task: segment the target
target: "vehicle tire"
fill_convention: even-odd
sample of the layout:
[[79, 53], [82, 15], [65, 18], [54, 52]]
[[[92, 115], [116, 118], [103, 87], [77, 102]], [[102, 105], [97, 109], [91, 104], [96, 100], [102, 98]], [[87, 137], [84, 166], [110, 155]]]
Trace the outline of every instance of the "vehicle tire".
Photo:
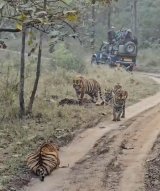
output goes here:
[[134, 53], [136, 49], [136, 45], [132, 42], [128, 42], [124, 45], [124, 49], [126, 53], [133, 54]]
[[93, 56], [91, 60], [91, 64], [97, 64], [97, 60], [95, 56]]

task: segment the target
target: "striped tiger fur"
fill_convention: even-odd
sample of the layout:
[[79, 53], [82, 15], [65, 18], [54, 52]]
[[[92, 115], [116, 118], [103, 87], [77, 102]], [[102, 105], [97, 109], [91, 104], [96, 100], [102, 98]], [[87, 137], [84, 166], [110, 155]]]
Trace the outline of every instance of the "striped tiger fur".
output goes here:
[[128, 96], [128, 92], [124, 90], [120, 89], [116, 90], [114, 93], [112, 90], [113, 100], [113, 121], [120, 121], [121, 116], [123, 118], [125, 118], [125, 108], [126, 100]]
[[119, 83], [117, 83], [113, 88], [113, 92], [115, 92], [120, 89], [122, 89], [122, 85]]
[[117, 83], [111, 90], [111, 88], [105, 89], [105, 95], [104, 93], [105, 97], [105, 102], [108, 106], [108, 104], [112, 104], [112, 103], [113, 99], [112, 101], [113, 97], [113, 93], [116, 93], [117, 90], [122, 89], [122, 85], [119, 84], [121, 83]]
[[109, 88], [107, 89], [105, 89], [104, 98], [105, 96], [105, 103], [108, 105], [112, 105], [112, 101], [113, 97], [112, 92], [113, 90]]
[[73, 88], [75, 89], [76, 93], [78, 99], [80, 104], [84, 103], [83, 102], [84, 94], [88, 94], [92, 99], [92, 100], [95, 104], [98, 100], [98, 94], [99, 92], [100, 99], [103, 101], [101, 90], [101, 86], [100, 86], [99, 82], [98, 82], [94, 79], [87, 79], [81, 76], [76, 76], [73, 80]]
[[58, 151], [55, 145], [50, 143], [44, 143], [36, 152], [29, 155], [27, 159], [27, 165], [32, 172], [38, 176], [39, 176], [41, 181], [44, 181], [45, 176], [51, 174], [51, 172], [55, 169], [59, 167], [60, 163], [58, 152]]

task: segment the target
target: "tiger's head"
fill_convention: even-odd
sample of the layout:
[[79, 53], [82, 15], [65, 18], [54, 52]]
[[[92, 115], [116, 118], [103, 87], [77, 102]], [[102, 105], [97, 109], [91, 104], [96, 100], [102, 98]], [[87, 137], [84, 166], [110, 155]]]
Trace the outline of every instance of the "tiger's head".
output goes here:
[[126, 91], [122, 90], [123, 89], [118, 89], [115, 94], [115, 97], [117, 101], [125, 101], [127, 97], [128, 93], [126, 96]]
[[113, 97], [112, 93], [112, 89], [108, 88], [110, 89], [105, 89], [105, 94], [104, 92], [105, 98], [105, 100], [107, 103], [111, 101]]
[[122, 89], [122, 85], [119, 83], [117, 83], [114, 87], [113, 89], [115, 92], [120, 89]]
[[77, 92], [81, 92], [81, 90], [83, 86], [84, 77], [80, 76], [76, 76], [73, 80], [73, 87], [76, 91]]

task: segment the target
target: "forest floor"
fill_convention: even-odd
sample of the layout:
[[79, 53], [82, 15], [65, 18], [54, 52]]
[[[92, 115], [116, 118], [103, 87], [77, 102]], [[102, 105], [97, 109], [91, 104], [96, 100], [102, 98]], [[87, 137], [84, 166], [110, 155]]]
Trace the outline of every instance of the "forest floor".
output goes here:
[[[146, 98], [139, 102], [131, 106], [126, 109], [126, 119], [120, 122], [111, 122], [107, 121], [99, 124], [95, 127], [87, 130], [76, 136], [72, 142], [67, 146], [61, 148], [60, 155], [62, 165], [66, 165], [69, 164], [69, 168], [63, 169], [59, 169], [53, 172], [51, 176], [47, 177], [42, 184], [38, 179], [33, 179], [29, 185], [22, 189], [26, 191], [54, 191], [52, 190], [61, 191], [113, 191], [111, 190], [118, 191], [158, 191], [160, 187], [159, 178], [159, 170], [160, 164], [159, 160], [160, 150], [159, 141], [160, 125], [160, 93], [158, 93], [153, 96]], [[158, 82], [160, 83], [160, 79], [152, 77]]]

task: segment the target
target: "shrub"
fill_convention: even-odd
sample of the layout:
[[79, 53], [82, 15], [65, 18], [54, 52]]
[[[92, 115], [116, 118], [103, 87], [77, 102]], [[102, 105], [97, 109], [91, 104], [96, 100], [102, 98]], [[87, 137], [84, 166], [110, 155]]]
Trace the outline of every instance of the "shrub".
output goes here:
[[83, 73], [86, 69], [85, 63], [81, 60], [83, 59], [77, 57], [77, 55], [74, 55], [71, 51], [66, 48], [64, 43], [60, 44], [59, 44], [55, 52], [54, 51], [53, 59], [51, 65], [55, 67], [59, 67], [64, 68], [67, 70], [74, 71], [81, 73]]

